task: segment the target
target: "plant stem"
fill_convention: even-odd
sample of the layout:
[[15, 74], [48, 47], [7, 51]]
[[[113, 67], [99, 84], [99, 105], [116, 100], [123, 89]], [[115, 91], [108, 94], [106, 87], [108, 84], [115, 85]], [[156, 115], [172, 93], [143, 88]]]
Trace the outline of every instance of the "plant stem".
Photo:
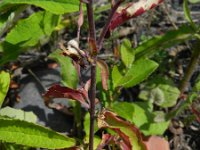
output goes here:
[[124, 0], [119, 0], [113, 7], [110, 13], [107, 21], [104, 27], [103, 28], [99, 38], [97, 42], [98, 48], [98, 50], [101, 50], [103, 41], [106, 34], [109, 28], [109, 26], [117, 9]]
[[87, 13], [88, 17], [89, 31], [89, 38], [90, 38], [96, 41], [95, 26], [94, 18], [93, 13], [93, 0], [90, 0], [87, 5]]
[[196, 41], [198, 42], [194, 47], [194, 51], [190, 62], [187, 68], [185, 75], [182, 80], [180, 84], [179, 88], [182, 94], [183, 93], [184, 93], [187, 87], [193, 73], [195, 69], [197, 64], [200, 57], [200, 52], [199, 48], [200, 44], [200, 41]]
[[92, 66], [91, 69], [91, 91], [90, 106], [90, 129], [89, 144], [89, 150], [93, 150], [93, 146], [94, 132], [94, 128], [95, 112], [95, 106], [96, 90], [96, 59], [95, 62]]
[[95, 107], [96, 89], [96, 62], [97, 58], [96, 41], [95, 26], [93, 12], [93, 0], [89, 0], [87, 4], [87, 12], [89, 28], [89, 47], [91, 51], [91, 54], [90, 52], [93, 62], [92, 60], [91, 73], [91, 87], [90, 92], [91, 90], [90, 101], [90, 127], [89, 144], [89, 150], [93, 150], [94, 136], [94, 127], [95, 111]]
[[91, 52], [90, 52], [93, 62], [92, 60], [91, 73], [91, 87], [90, 92], [91, 90], [90, 101], [90, 127], [89, 146], [89, 150], [93, 150], [94, 136], [94, 127], [95, 111], [95, 107], [96, 89], [96, 68], [97, 54], [100, 49], [101, 51], [103, 40], [108, 30], [110, 23], [112, 20], [114, 14], [119, 6], [124, 0], [119, 0], [113, 7], [106, 23], [101, 33], [97, 45], [96, 42], [95, 25], [93, 13], [93, 0], [88, 0], [87, 7], [87, 11], [89, 30], [89, 47]]
[[98, 43], [96, 43], [95, 25], [93, 13], [93, 0], [88, 0], [87, 7], [87, 13], [89, 29], [89, 47], [91, 51], [90, 53], [92, 60], [91, 65], [91, 86], [90, 93], [91, 91], [90, 98], [90, 126], [89, 145], [89, 150], [93, 150], [93, 146], [94, 140], [93, 142], [94, 136], [94, 127], [95, 111], [95, 107], [96, 89], [96, 69], [97, 53], [102, 47], [103, 40], [109, 27], [110, 23], [112, 20], [114, 14], [119, 6], [124, 0], [120, 0], [116, 3], [112, 9], [107, 22], [102, 31], [99, 38]]
[[[198, 62], [198, 60], [200, 57], [200, 49], [199, 51], [200, 44], [200, 40], [196, 41], [198, 42], [197, 44], [193, 46], [194, 51], [192, 55], [191, 60], [189, 64], [185, 73], [185, 75], [182, 80], [180, 84], [179, 89], [182, 95], [184, 93], [186, 88], [187, 88], [188, 84], [195, 69]], [[176, 115], [182, 111], [190, 105], [190, 103], [188, 103], [185, 101], [179, 100], [176, 105], [169, 113], [167, 117], [167, 119], [171, 119], [172, 118], [176, 116], [174, 115]]]

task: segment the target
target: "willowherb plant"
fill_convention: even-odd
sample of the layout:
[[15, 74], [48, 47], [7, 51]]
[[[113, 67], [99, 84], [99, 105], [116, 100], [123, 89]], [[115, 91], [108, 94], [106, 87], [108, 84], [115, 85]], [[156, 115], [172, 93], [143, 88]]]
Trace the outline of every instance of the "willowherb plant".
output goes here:
[[[15, 47], [18, 52], [16, 55], [22, 51], [36, 45], [41, 41], [41, 37], [50, 36], [54, 29], [59, 23], [62, 14], [77, 11], [79, 8], [79, 15], [77, 21], [78, 26], [77, 33], [77, 37], [69, 40], [66, 48], [61, 40], [59, 44], [61, 50], [57, 50], [48, 56], [58, 61], [61, 65], [62, 76], [64, 81], [62, 86], [57, 84], [49, 88], [47, 92], [43, 95], [46, 106], [50, 107], [54, 98], [65, 98], [74, 100], [77, 102], [73, 112], [80, 112], [80, 103], [90, 115], [86, 115], [84, 123], [86, 135], [82, 144], [74, 145], [79, 141], [59, 134], [55, 132], [32, 123], [0, 116], [0, 140], [7, 142], [15, 143], [33, 147], [37, 147], [53, 149], [64, 148], [74, 149], [87, 148], [90, 150], [98, 149], [99, 150], [109, 146], [120, 148], [124, 150], [155, 150], [160, 149], [165, 150], [169, 150], [169, 145], [167, 141], [153, 134], [162, 135], [170, 123], [170, 118], [175, 112], [168, 115], [168, 121], [163, 111], [152, 111], [153, 104], [163, 108], [172, 107], [181, 93], [177, 88], [167, 84], [162, 83], [152, 82], [153, 89], [148, 91], [148, 85], [140, 94], [141, 99], [148, 100], [150, 102], [138, 103], [113, 103], [114, 100], [118, 98], [119, 89], [132, 87], [140, 83], [156, 70], [159, 65], [154, 61], [149, 59], [147, 56], [152, 55], [158, 50], [168, 47], [193, 37], [195, 31], [189, 26], [184, 26], [175, 31], [172, 31], [160, 36], [155, 37], [141, 44], [137, 48], [133, 49], [129, 40], [124, 40], [120, 48], [122, 64], [121, 66], [115, 64], [110, 67], [105, 61], [101, 60], [97, 57], [99, 53], [102, 49], [105, 36], [111, 34], [118, 27], [130, 19], [140, 15], [164, 2], [164, 0], [140, 0], [137, 2], [132, 2], [126, 3], [125, 0], [112, 0], [110, 12], [107, 20], [99, 35], [96, 35], [96, 31], [93, 8], [94, 4], [93, 0], [76, 0], [72, 1], [68, 0], [64, 2], [61, 0], [46, 1], [46, 0], [37, 1], [33, 0], [27, 1], [17, 1], [3, 0], [0, 4], [0, 11], [5, 12], [14, 5], [22, 5], [24, 9], [17, 10], [20, 12], [25, 9], [23, 4], [31, 4], [42, 8], [47, 11], [36, 12], [28, 18], [21, 21], [6, 35], [4, 43], [2, 47], [6, 49], [6, 46]], [[80, 33], [84, 20], [84, 9], [86, 9], [89, 35], [88, 36], [88, 46], [86, 51], [81, 49]], [[80, 71], [85, 68], [86, 64], [91, 69], [89, 80], [83, 83]], [[0, 96], [0, 103], [1, 105], [7, 91], [10, 80], [5, 72], [1, 72], [0, 75], [5, 76], [7, 82], [3, 84], [7, 88], [3, 90], [4, 94]], [[32, 35], [22, 33], [23, 36], [17, 35], [23, 31], [27, 31], [27, 24], [34, 28], [39, 33]], [[95, 107], [98, 103], [103, 103], [104, 108], [97, 113]], [[76, 123], [81, 124], [80, 114], [75, 113]], [[99, 129], [103, 130], [101, 137], [96, 137], [95, 132]], [[97, 99], [96, 88], [100, 88], [100, 98]], [[5, 57], [0, 63], [2, 64], [8, 61], [10, 57]], [[199, 52], [196, 51], [197, 56], [195, 60], [199, 59]], [[35, 139], [32, 137], [40, 137], [32, 141], [28, 139]], [[77, 125], [77, 130], [80, 131], [80, 126]], [[14, 123], [20, 125], [15, 127]], [[174, 92], [171, 97], [170, 92]], [[191, 16], [188, 17], [191, 22]], [[62, 67], [67, 64], [67, 67]], [[194, 95], [196, 96], [196, 90]], [[79, 86], [77, 87], [79, 81]]]

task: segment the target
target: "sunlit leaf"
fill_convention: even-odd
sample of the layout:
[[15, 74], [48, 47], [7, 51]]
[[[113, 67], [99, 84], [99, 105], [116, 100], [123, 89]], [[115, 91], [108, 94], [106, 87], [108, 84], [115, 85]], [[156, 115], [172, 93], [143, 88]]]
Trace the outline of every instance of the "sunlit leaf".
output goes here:
[[158, 66], [159, 65], [155, 62], [151, 60], [147, 59], [141, 59], [139, 60], [134, 62], [130, 69], [127, 72], [119, 81], [117, 84], [117, 86], [122, 86], [127, 88], [130, 87], [134, 86], [145, 80], [151, 73], [155, 71], [155, 70]]
[[[85, 116], [84, 120], [84, 124], [85, 138], [84, 138], [86, 143], [89, 143], [89, 138], [90, 124], [90, 115], [88, 112]], [[98, 136], [94, 135], [94, 148], [96, 149], [101, 141], [101, 140]], [[96, 120], [94, 122], [94, 133], [96, 133], [97, 132], [99, 128], [98, 128]]]
[[12, 5], [17, 5], [28, 4], [37, 6], [42, 8], [46, 10], [55, 14], [62, 14], [67, 13], [74, 12], [79, 10], [79, 0], [38, 0], [20, 0], [4, 0], [0, 2], [0, 11], [2, 11], [8, 8], [14, 6]]
[[133, 49], [131, 43], [128, 39], [125, 39], [121, 45], [120, 49], [122, 62], [123, 62], [126, 67], [129, 68], [132, 64], [134, 60], [135, 57]]
[[29, 122], [36, 123], [37, 119], [37, 116], [32, 112], [26, 112], [20, 109], [17, 109], [13, 108], [6, 106], [8, 107], [5, 107], [0, 110], [0, 114], [1, 116], [5, 116], [16, 119], [23, 120]]
[[169, 121], [164, 121], [166, 122], [162, 122], [156, 123], [158, 122], [147, 123], [140, 127], [141, 130], [143, 134], [147, 136], [148, 135], [163, 135], [165, 131], [166, 131], [169, 126], [170, 121], [169, 123]]
[[148, 106], [147, 103], [142, 103], [147, 105], [144, 105], [145, 109], [141, 107], [141, 106], [136, 103], [120, 102], [122, 103], [117, 103], [113, 104], [112, 108], [110, 108], [120, 116], [131, 122], [132, 122], [138, 127], [139, 127], [145, 123], [151, 118], [153, 117], [151, 116], [150, 112], [146, 111], [148, 110]]
[[59, 20], [60, 17], [56, 15], [51, 14], [50, 12], [41, 11], [36, 13], [25, 19], [20, 20], [14, 27], [7, 35], [5, 40], [10, 43], [13, 44], [20, 44], [20, 46], [35, 46], [40, 40], [40, 42], [43, 41], [50, 36], [53, 31], [55, 26], [58, 24]]
[[145, 135], [161, 135], [165, 132], [169, 125], [169, 121], [166, 121], [165, 117], [166, 116], [162, 114], [164, 113], [152, 112], [151, 109], [152, 106], [146, 102], [135, 103], [121, 102], [120, 103], [116, 103], [113, 105], [111, 109], [121, 117], [122, 117], [129, 121], [139, 128], [141, 132]]
[[151, 101], [151, 102], [156, 104], [157, 105], [165, 108], [167, 107], [171, 107], [175, 105], [180, 94], [180, 90], [173, 85], [167, 84], [158, 84], [151, 88], [146, 87], [142, 90], [141, 91], [139, 95], [140, 98], [147, 101]]
[[70, 147], [75, 145], [75, 143], [74, 139], [64, 136], [51, 130], [41, 126], [28, 122], [20, 120], [5, 118], [0, 117], [0, 140], [1, 140], [5, 142], [14, 143], [22, 145], [30, 146], [31, 147], [38, 147], [43, 148], [54, 149]]
[[113, 87], [116, 88], [117, 87], [120, 80], [120, 78], [121, 80], [123, 76], [122, 75], [119, 70], [119, 68], [115, 65], [112, 70], [112, 75]]
[[168, 48], [186, 40], [191, 39], [194, 32], [194, 31], [191, 26], [184, 25], [180, 27], [178, 28], [180, 29], [170, 31], [164, 34], [165, 35], [156, 36], [150, 39], [138, 46], [135, 50], [135, 59], [137, 60], [143, 57], [150, 57], [154, 55], [157, 51], [162, 50], [166, 48]]
[[57, 50], [55, 51], [49, 55], [49, 58], [56, 60], [60, 65], [61, 67], [61, 71], [62, 81], [63, 85], [67, 86], [71, 88], [76, 88], [78, 83], [78, 74], [76, 69], [72, 63], [72, 60], [68, 57], [62, 55], [62, 51], [61, 50]]
[[101, 128], [108, 128], [112, 130], [118, 134], [124, 142], [129, 149], [132, 150], [146, 150], [146, 147], [144, 143], [143, 144], [142, 136], [140, 132], [137, 127], [136, 127], [128, 122], [124, 120], [123, 120], [114, 113], [106, 110], [104, 110], [99, 114], [98, 119], [98, 127]]
[[175, 105], [180, 94], [180, 90], [179, 92], [178, 88], [168, 85], [164, 85], [162, 84], [157, 87], [159, 88], [163, 91], [164, 95], [164, 99], [165, 98], [163, 102], [159, 103], [156, 103], [160, 106], [165, 107], [170, 107]]
[[10, 82], [10, 74], [3, 71], [1, 71], [0, 74], [0, 109], [6, 96], [9, 88]]

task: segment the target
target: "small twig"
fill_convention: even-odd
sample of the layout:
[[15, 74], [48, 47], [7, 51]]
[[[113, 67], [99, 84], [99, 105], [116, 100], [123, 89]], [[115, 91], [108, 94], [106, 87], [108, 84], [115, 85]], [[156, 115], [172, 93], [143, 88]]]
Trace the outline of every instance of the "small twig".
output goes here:
[[90, 2], [87, 0], [83, 0], [81, 1], [87, 4]]
[[188, 83], [189, 82], [194, 71], [198, 63], [198, 61], [200, 57], [200, 51], [199, 49], [200, 45], [199, 43], [200, 41], [196, 41], [198, 42], [198, 44], [194, 46], [194, 51], [190, 62], [185, 73], [184, 77], [181, 82], [179, 88], [182, 94], [183, 92], [184, 94], [186, 87], [187, 89]]
[[77, 34], [77, 39], [79, 44], [80, 38], [80, 33], [81, 27], [83, 23], [83, 13], [82, 6], [83, 0], [80, 0], [79, 13], [78, 25]]
[[170, 22], [174, 28], [175, 29], [177, 30], [178, 28], [174, 21], [172, 20], [170, 14], [169, 15], [169, 10], [167, 5], [168, 4], [164, 2], [163, 5], [163, 7], [161, 7], [166, 15], [167, 15], [167, 17]]
[[29, 68], [28, 70], [27, 68], [28, 71], [34, 78], [39, 84], [42, 88], [43, 92], [47, 91], [46, 90], [46, 89], [39, 78], [38, 78], [34, 72]]
[[[200, 52], [199, 48], [200, 44], [198, 39], [197, 43], [198, 41], [197, 45], [194, 46], [194, 52], [192, 56], [191, 60], [188, 66], [184, 76], [180, 84], [179, 89], [181, 94], [179, 95], [182, 95], [185, 91], [185, 90], [187, 87], [193, 73], [195, 69], [197, 64], [198, 64], [198, 61], [200, 57]], [[183, 100], [179, 100], [176, 105], [171, 111], [172, 112], [173, 112], [180, 108], [183, 103]]]
[[124, 0], [120, 0], [116, 3], [115, 4], [112, 8], [111, 12], [110, 13], [107, 21], [101, 32], [100, 36], [97, 42], [98, 48], [98, 50], [101, 50], [103, 41], [106, 34], [108, 30], [109, 26], [116, 11], [120, 5]]

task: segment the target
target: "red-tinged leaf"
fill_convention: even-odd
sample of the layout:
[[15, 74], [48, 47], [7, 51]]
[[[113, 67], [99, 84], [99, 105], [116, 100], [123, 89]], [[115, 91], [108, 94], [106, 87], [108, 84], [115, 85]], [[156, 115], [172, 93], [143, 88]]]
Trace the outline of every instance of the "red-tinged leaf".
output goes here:
[[113, 141], [115, 137], [113, 135], [107, 134], [103, 134], [102, 137], [101, 143], [99, 144], [96, 150], [101, 150], [106, 146], [112, 141]]
[[128, 146], [126, 145], [124, 141], [120, 141], [118, 144], [122, 150], [130, 150]]
[[77, 90], [66, 87], [63, 87], [59, 85], [53, 85], [52, 87], [48, 89], [49, 90], [45, 93], [44, 97], [46, 106], [47, 104], [47, 107], [50, 102], [52, 98], [67, 98], [79, 101], [84, 106], [87, 108], [89, 108], [89, 106], [87, 102], [86, 104], [86, 99], [88, 98], [85, 92], [84, 93], [84, 89], [81, 89]]
[[146, 145], [148, 150], [170, 150], [168, 141], [167, 141], [163, 138], [156, 136], [150, 136], [145, 142]]
[[97, 64], [99, 67], [101, 71], [101, 74], [102, 86], [104, 90], [108, 90], [108, 85], [109, 73], [109, 69], [106, 63], [102, 60], [97, 60]]
[[110, 111], [104, 110], [99, 114], [98, 119], [98, 127], [101, 128], [109, 128], [115, 132], [120, 136], [124, 143], [123, 147], [127, 147], [127, 150], [147, 150], [146, 146], [144, 143], [142, 138], [142, 134], [140, 133], [139, 129], [132, 124], [126, 121], [119, 117], [114, 113]]
[[115, 14], [114, 15], [112, 20], [109, 26], [109, 29], [110, 31], [114, 29], [118, 26], [122, 24], [128, 20], [132, 18], [136, 17], [153, 8], [160, 4], [160, 3], [164, 1], [165, 0], [139, 0], [138, 2], [134, 2], [126, 4], [125, 6], [119, 7]]

